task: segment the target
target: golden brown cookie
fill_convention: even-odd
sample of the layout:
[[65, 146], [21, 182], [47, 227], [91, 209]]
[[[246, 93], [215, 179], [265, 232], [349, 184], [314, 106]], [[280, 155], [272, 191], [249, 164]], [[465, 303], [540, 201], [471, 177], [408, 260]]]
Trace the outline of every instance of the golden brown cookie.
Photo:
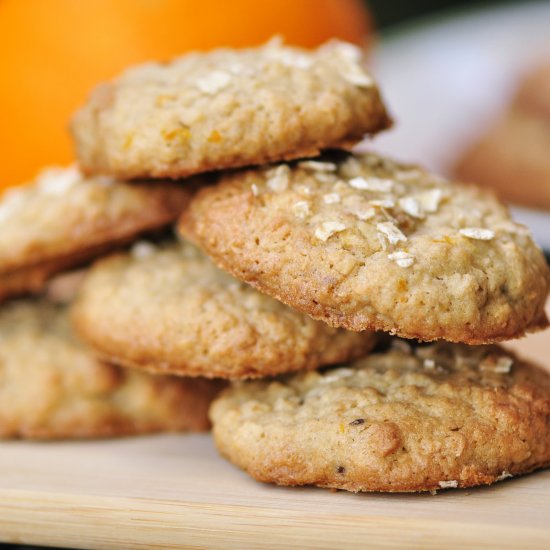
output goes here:
[[544, 119], [550, 124], [550, 59], [544, 64], [539, 65], [526, 75], [519, 87], [514, 100], [514, 106], [539, 118]]
[[78, 265], [113, 248], [132, 241], [142, 233], [163, 227], [175, 220], [188, 201], [189, 190], [170, 182], [147, 184], [128, 184], [115, 181], [105, 177], [84, 178], [75, 167], [63, 169], [49, 169], [40, 174], [35, 181], [27, 185], [6, 191], [0, 201], [0, 300], [10, 296], [42, 290], [46, 280], [54, 274]]
[[514, 99], [508, 111], [488, 129], [486, 133], [472, 144], [462, 155], [454, 167], [454, 171], [460, 178], [493, 188], [502, 198], [513, 203], [550, 210], [550, 119], [550, 65], [542, 65], [527, 75], [521, 83]]
[[550, 122], [518, 109], [510, 111], [489, 130], [482, 138], [469, 148], [459, 161], [454, 170], [458, 177], [492, 188], [504, 199], [513, 203], [550, 210]]
[[132, 68], [110, 83], [99, 86], [73, 120], [72, 129], [80, 162], [85, 172], [110, 174], [123, 179], [143, 177], [163, 177], [178, 178], [196, 173], [314, 155], [326, 148], [349, 148], [365, 136], [387, 128], [390, 122], [374, 81], [365, 71], [361, 50], [350, 44], [333, 41], [313, 51], [284, 46], [275, 40], [261, 47], [240, 50], [222, 49], [204, 53], [191, 53], [167, 63], [151, 63]]
[[218, 182], [197, 192], [179, 222], [180, 232], [198, 244], [225, 270], [286, 304], [334, 326], [355, 330], [383, 330], [405, 337], [426, 340], [442, 339], [473, 344], [509, 339], [547, 325], [544, 306], [549, 284], [549, 269], [539, 248], [535, 245], [527, 229], [513, 222], [506, 208], [491, 195], [474, 188], [451, 184], [417, 167], [405, 165], [371, 154], [285, 164], [220, 175]]
[[257, 480], [282, 485], [315, 485], [352, 491], [425, 491], [488, 484], [550, 465], [550, 374], [519, 360], [498, 346], [467, 346], [444, 343], [415, 347], [394, 338], [392, 349], [376, 353], [350, 366], [259, 381], [239, 383], [224, 391], [210, 409], [215, 441], [222, 454]]
[[0, 311], [0, 437], [41, 439], [107, 437], [165, 431], [204, 430], [208, 428], [207, 410], [210, 402], [220, 388], [220, 382], [152, 375], [119, 368], [97, 360], [74, 336], [70, 327], [66, 308], [42, 302], [20, 301], [5, 305]]
[[366, 332], [359, 334], [331, 328], [287, 307], [217, 269], [206, 256], [190, 245], [177, 244], [156, 248], [147, 243], [137, 243], [130, 254], [115, 255], [94, 265], [86, 277], [74, 307], [73, 318], [77, 332], [101, 357], [120, 365], [179, 375], [231, 378], [253, 378], [304, 369], [311, 369], [366, 355], [374, 345], [374, 334]]

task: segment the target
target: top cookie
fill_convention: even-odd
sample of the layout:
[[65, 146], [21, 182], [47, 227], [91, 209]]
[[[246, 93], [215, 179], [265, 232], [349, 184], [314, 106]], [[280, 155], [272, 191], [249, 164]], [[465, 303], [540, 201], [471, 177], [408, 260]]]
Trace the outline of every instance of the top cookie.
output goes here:
[[423, 340], [441, 339], [475, 344], [517, 337], [526, 331], [548, 325], [543, 309], [549, 283], [549, 271], [543, 256], [526, 229], [512, 221], [507, 210], [493, 196], [475, 188], [449, 184], [419, 168], [403, 165], [373, 154], [335, 158], [330, 162], [310, 161], [221, 175], [219, 184], [201, 189], [180, 218], [180, 230], [206, 250], [220, 266], [266, 293], [329, 324], [355, 330], [374, 329]]
[[162, 227], [175, 220], [187, 202], [189, 191], [171, 182], [148, 184], [128, 184], [101, 177], [85, 179], [75, 167], [65, 169], [49, 169], [40, 174], [36, 181], [24, 186], [6, 191], [0, 201], [0, 300], [9, 296], [41, 290], [46, 279], [56, 273], [79, 264], [109, 249], [132, 240], [141, 233]]
[[314, 155], [326, 148], [348, 148], [368, 133], [374, 133], [389, 127], [389, 119], [374, 81], [364, 70], [361, 50], [350, 44], [333, 41], [313, 51], [282, 46], [275, 39], [262, 47], [240, 50], [221, 49], [206, 53], [191, 53], [167, 63], [150, 63], [130, 69], [113, 82], [99, 86], [73, 120], [72, 129], [81, 165], [86, 172], [107, 173], [123, 179], [143, 177], [164, 177], [177, 178], [196, 173]]

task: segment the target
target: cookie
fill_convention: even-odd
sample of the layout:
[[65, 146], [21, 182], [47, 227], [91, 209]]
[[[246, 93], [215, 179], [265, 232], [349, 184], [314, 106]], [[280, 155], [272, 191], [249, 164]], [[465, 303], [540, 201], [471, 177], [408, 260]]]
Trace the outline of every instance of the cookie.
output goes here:
[[550, 65], [542, 65], [527, 75], [521, 83], [509, 109], [478, 139], [464, 151], [454, 167], [454, 171], [460, 178], [493, 188], [502, 198], [513, 203], [537, 208], [550, 209], [550, 158], [548, 154], [550, 147]]
[[78, 265], [113, 248], [132, 241], [140, 234], [165, 226], [175, 220], [187, 202], [189, 195], [189, 190], [170, 182], [150, 184], [128, 184], [115, 181], [105, 177], [84, 178], [75, 167], [65, 169], [52, 169], [44, 171], [33, 183], [6, 191], [0, 201], [0, 300], [10, 296], [42, 290], [46, 280], [54, 274]]
[[74, 117], [72, 130], [80, 163], [86, 172], [110, 174], [122, 179], [145, 177], [161, 177], [178, 178], [201, 172], [314, 155], [326, 148], [349, 148], [363, 137], [387, 128], [390, 122], [374, 80], [364, 71], [362, 51], [350, 44], [333, 41], [314, 51], [282, 46], [276, 39], [261, 47], [240, 50], [222, 49], [204, 53], [191, 53], [167, 63], [150, 63], [130, 69], [112, 82], [99, 86], [92, 94], [88, 102]]
[[391, 349], [376, 353], [347, 367], [237, 384], [223, 392], [210, 409], [215, 441], [222, 454], [257, 480], [282, 485], [312, 485], [355, 491], [425, 491], [488, 484], [550, 465], [550, 377], [547, 372], [518, 360], [498, 346], [471, 346], [443, 343], [414, 347], [396, 338]]
[[107, 437], [164, 431], [203, 430], [208, 428], [207, 410], [210, 402], [220, 388], [220, 382], [152, 375], [119, 368], [97, 360], [74, 336], [70, 327], [67, 309], [44, 302], [19, 301], [8, 304], [0, 310], [0, 437], [41, 439]]
[[123, 366], [142, 368], [155, 372], [192, 376], [232, 378], [252, 378], [332, 364], [368, 353], [374, 344], [374, 335], [370, 333], [357, 334], [329, 327], [289, 308], [217, 269], [206, 256], [190, 245], [176, 244], [156, 248], [145, 242], [134, 245], [131, 254], [119, 254], [98, 262], [87, 275], [75, 303], [72, 317], [78, 333], [102, 358]]
[[546, 120], [515, 108], [494, 124], [492, 128], [466, 151], [455, 166], [454, 171], [459, 178], [493, 188], [502, 198], [513, 203], [539, 208], [550, 209], [550, 136], [550, 118]]
[[513, 103], [514, 107], [545, 120], [550, 124], [550, 59], [547, 62], [538, 66], [526, 75], [520, 85]]
[[200, 246], [225, 270], [286, 304], [337, 327], [353, 330], [383, 330], [405, 337], [426, 340], [440, 339], [475, 344], [511, 338], [547, 325], [543, 307], [548, 291], [549, 269], [539, 248], [534, 244], [527, 229], [511, 221], [508, 211], [493, 196], [471, 187], [453, 185], [414, 166], [406, 166], [372, 154], [301, 162], [220, 175], [218, 183], [198, 191], [179, 221], [180, 231]]

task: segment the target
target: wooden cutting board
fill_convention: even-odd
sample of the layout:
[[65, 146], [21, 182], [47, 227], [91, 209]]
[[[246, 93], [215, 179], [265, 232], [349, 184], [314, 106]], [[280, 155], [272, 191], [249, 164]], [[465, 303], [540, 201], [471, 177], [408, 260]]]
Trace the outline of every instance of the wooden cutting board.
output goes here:
[[[280, 488], [256, 483], [218, 456], [208, 435], [133, 438], [109, 441], [43, 444], [20, 442], [0, 443], [0, 540], [7, 542], [61, 546], [76, 548], [297, 548], [407, 547], [427, 549], [452, 548], [550, 548], [550, 470], [503, 482], [487, 488], [441, 492], [434, 496], [429, 494], [403, 495], [351, 494], [311, 488]], [[548, 354], [550, 335], [550, 331], [525, 339], [514, 345], [525, 355], [550, 365]]]

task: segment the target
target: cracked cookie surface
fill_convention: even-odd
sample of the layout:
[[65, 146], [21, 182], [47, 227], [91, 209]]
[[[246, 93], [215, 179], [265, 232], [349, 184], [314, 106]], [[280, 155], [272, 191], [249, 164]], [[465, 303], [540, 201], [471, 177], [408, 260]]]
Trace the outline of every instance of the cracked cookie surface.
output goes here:
[[220, 382], [195, 379], [191, 380], [165, 376], [155, 376], [120, 368], [100, 361], [73, 336], [66, 307], [53, 305], [46, 302], [17, 301], [5, 305], [0, 312], [0, 438], [55, 439], [109, 437], [164, 431], [204, 430], [209, 427], [207, 412], [208, 406], [221, 387]]
[[192, 53], [164, 64], [151, 63], [131, 68], [111, 83], [103, 84], [93, 92], [88, 102], [75, 116], [72, 127], [80, 163], [86, 172], [105, 173], [124, 179], [140, 177], [163, 177], [178, 178], [196, 173], [314, 155], [326, 148], [348, 148], [369, 134], [385, 129], [390, 123], [375, 83], [363, 67], [362, 51], [350, 44], [333, 41], [313, 51], [283, 46], [275, 40], [261, 47], [241, 50], [222, 49], [204, 53]]
[[373, 154], [336, 156], [219, 175], [214, 183], [198, 191], [179, 220], [179, 231], [207, 252], [221, 268], [283, 302], [333, 326], [356, 330], [384, 330], [404, 337], [425, 340], [439, 339], [474, 344], [509, 339], [547, 325], [544, 307], [549, 281], [549, 270], [542, 253], [526, 228], [512, 221], [507, 209], [490, 194], [471, 187], [451, 184], [415, 166], [404, 165]]
[[87, 273], [74, 306], [73, 319], [78, 334], [103, 357], [117, 364], [179, 375], [231, 378], [252, 378], [332, 364], [367, 354], [374, 344], [375, 335], [369, 332], [355, 333], [332, 328], [292, 309], [246, 285], [220, 270], [201, 252], [189, 244], [176, 244], [156, 247], [144, 242], [136, 244], [130, 254], [119, 254], [99, 262]]
[[498, 346], [469, 346], [445, 343], [411, 346], [406, 341], [394, 339], [389, 350], [374, 353], [350, 366], [284, 376], [269, 380], [236, 383], [224, 391], [212, 405], [210, 412], [216, 445], [222, 454], [257, 480], [284, 485], [315, 485], [352, 491], [423, 491], [488, 484], [550, 465], [550, 375], [541, 369], [523, 362]]

